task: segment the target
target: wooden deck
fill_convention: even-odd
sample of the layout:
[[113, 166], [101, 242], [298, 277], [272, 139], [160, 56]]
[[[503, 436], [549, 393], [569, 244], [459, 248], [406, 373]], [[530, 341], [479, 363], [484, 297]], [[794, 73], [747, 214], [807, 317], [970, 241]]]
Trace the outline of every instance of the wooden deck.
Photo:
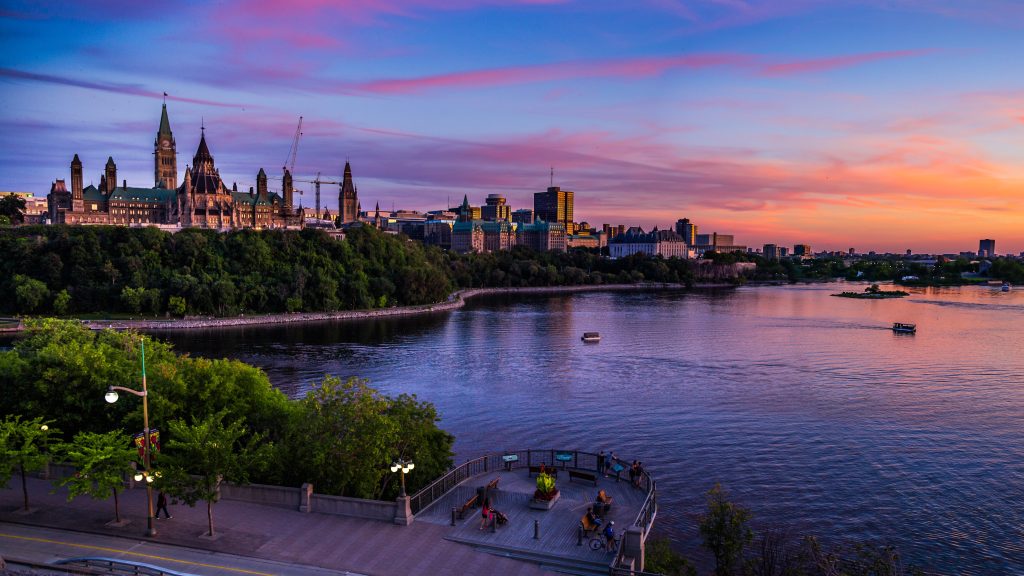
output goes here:
[[[493, 471], [469, 478], [416, 516], [416, 522], [428, 522], [449, 526], [448, 540], [471, 545], [500, 555], [530, 559], [542, 563], [564, 561], [593, 571], [606, 573], [613, 554], [603, 550], [593, 551], [588, 545], [589, 536], [584, 536], [582, 547], [577, 544], [580, 519], [594, 500], [599, 489], [604, 489], [613, 499], [613, 506], [605, 521], [614, 520], [617, 534], [621, 534], [635, 519], [646, 497], [646, 491], [631, 486], [628, 477], [617, 482], [615, 477], [605, 478], [598, 474], [598, 486], [579, 480], [569, 481], [568, 472], [560, 469], [556, 483], [561, 497], [551, 510], [543, 511], [531, 509], [528, 505], [536, 486], [535, 477], [529, 477], [526, 467], [508, 471]], [[452, 507], [458, 508], [476, 493], [477, 488], [496, 478], [500, 478], [498, 490], [492, 493], [492, 506], [508, 516], [509, 522], [492, 532], [490, 528], [480, 531], [481, 515], [479, 506], [465, 513], [465, 517], [450, 527]], [[534, 539], [534, 522], [539, 522], [539, 539]]]

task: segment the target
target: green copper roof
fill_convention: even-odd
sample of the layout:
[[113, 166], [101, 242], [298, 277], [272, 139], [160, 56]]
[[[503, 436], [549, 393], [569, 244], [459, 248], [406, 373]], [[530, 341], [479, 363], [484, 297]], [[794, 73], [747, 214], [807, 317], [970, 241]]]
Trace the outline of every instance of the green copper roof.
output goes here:
[[162, 110], [160, 125], [158, 135], [163, 136], [172, 136], [171, 130], [169, 125], [169, 121], [167, 111], [166, 104], [164, 104]]
[[130, 202], [162, 203], [176, 198], [176, 191], [163, 188], [154, 188], [116, 187], [109, 199], [117, 201]]

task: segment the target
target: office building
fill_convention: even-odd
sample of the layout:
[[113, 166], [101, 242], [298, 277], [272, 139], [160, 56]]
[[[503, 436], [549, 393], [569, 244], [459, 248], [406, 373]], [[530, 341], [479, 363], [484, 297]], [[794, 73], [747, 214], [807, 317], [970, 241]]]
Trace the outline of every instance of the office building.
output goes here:
[[534, 194], [534, 219], [554, 223], [561, 223], [567, 233], [574, 233], [573, 217], [574, 192], [552, 186], [548, 188], [546, 192], [539, 192]]
[[506, 204], [506, 200], [504, 196], [500, 194], [489, 194], [485, 201], [485, 205], [481, 207], [481, 219], [488, 221], [511, 221], [511, 208]]
[[995, 256], [995, 239], [982, 239], [979, 243], [979, 249], [978, 256], [982, 258], [990, 258]]

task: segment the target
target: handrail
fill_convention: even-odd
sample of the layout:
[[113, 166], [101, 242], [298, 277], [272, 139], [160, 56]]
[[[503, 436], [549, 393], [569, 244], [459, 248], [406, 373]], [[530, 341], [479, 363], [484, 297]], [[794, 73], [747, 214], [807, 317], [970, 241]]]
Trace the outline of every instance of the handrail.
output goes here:
[[[495, 454], [488, 454], [469, 460], [453, 469], [414, 494], [410, 498], [410, 506], [412, 513], [416, 515], [468, 478], [491, 470], [515, 469], [543, 464], [555, 467], [583, 469], [595, 469], [598, 455], [594, 453], [570, 450], [542, 449], [544, 450], [526, 449], [524, 450], [510, 450]], [[571, 463], [557, 460], [556, 456], [562, 454], [571, 454]], [[506, 462], [502, 457], [515, 455], [515, 462]]]

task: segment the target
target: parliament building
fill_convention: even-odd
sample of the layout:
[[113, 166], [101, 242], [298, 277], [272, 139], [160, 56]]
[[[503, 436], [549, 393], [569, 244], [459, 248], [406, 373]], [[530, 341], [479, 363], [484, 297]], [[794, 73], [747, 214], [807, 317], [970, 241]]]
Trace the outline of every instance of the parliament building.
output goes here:
[[[266, 172], [261, 168], [256, 178], [257, 186], [246, 192], [239, 192], [236, 185], [227, 188], [220, 176], [206, 142], [204, 129], [191, 166], [186, 166], [182, 183], [178, 181], [176, 147], [165, 102], [154, 144], [154, 185], [150, 188], [128, 187], [126, 180], [118, 182], [116, 165], [112, 157], [108, 159], [100, 178], [100, 186], [83, 187], [83, 165], [76, 153], [71, 163], [70, 190], [63, 178], [54, 182], [47, 197], [48, 217], [53, 224], [155, 225], [224, 229], [255, 228], [299, 228], [303, 226], [302, 213], [293, 206], [293, 176], [286, 169], [281, 180], [281, 193], [268, 191]], [[341, 187], [342, 205], [358, 203], [348, 164]]]

